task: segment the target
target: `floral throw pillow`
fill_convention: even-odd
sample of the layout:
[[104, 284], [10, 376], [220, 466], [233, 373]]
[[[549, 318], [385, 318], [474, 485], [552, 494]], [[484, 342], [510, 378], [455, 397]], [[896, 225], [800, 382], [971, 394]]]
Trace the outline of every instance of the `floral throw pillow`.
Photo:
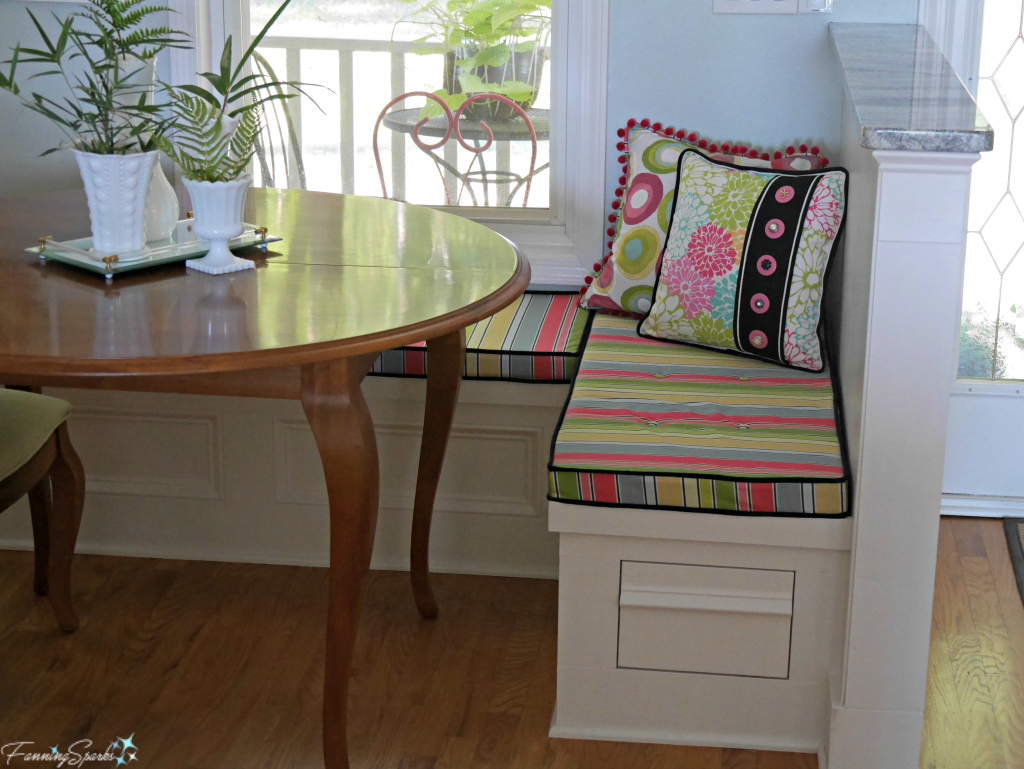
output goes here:
[[848, 173], [840, 168], [807, 172], [778, 170], [742, 169], [710, 159], [695, 150], [682, 152], [670, 228], [650, 310], [637, 329], [641, 336], [722, 350], [811, 371], [821, 371], [825, 365], [818, 331], [824, 285], [832, 252], [843, 227]]
[[627, 128], [619, 130], [621, 140], [616, 147], [626, 153], [619, 158], [624, 165], [616, 200], [612, 203], [613, 213], [609, 215], [608, 251], [603, 261], [594, 265], [596, 275], [588, 277], [581, 304], [584, 308], [642, 314], [650, 309], [658, 262], [665, 244], [673, 203], [679, 156], [686, 149], [698, 149], [717, 160], [740, 167], [807, 170], [825, 167], [829, 161], [819, 154], [817, 147], [789, 147], [771, 155], [742, 145], [710, 143], [695, 133], [632, 120]]

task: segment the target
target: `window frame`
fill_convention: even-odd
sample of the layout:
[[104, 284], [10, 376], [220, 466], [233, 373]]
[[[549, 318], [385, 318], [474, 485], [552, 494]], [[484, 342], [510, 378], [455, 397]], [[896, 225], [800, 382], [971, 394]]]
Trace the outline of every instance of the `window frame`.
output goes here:
[[[491, 208], [480, 212], [466, 207], [437, 207], [443, 210], [484, 223], [518, 244], [530, 259], [534, 284], [578, 285], [603, 252], [606, 172], [609, 0], [552, 0], [552, 80], [551, 205], [547, 212]], [[196, 40], [196, 50], [170, 50], [171, 83], [180, 84], [197, 82], [195, 73], [209, 70], [212, 50], [220, 48], [228, 34], [248, 33], [248, 0], [170, 0], [170, 8], [178, 13], [173, 23]]]

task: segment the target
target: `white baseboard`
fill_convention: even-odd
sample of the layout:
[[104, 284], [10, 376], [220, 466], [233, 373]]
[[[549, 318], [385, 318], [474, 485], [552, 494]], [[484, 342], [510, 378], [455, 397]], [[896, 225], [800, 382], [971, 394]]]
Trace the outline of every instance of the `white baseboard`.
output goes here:
[[557, 712], [552, 715], [552, 725], [549, 731], [549, 737], [559, 739], [572, 739], [689, 746], [799, 753], [816, 753], [819, 757], [819, 767], [825, 766], [821, 763], [822, 747], [784, 741], [751, 740], [728, 734], [665, 732], [630, 729], [569, 727], [557, 725]]
[[943, 494], [940, 509], [941, 515], [950, 516], [997, 518], [1011, 517], [1024, 517], [1024, 498], [1016, 497], [958, 494]]
[[[205, 552], [188, 549], [164, 548], [149, 548], [142, 546], [126, 546], [80, 543], [76, 548], [76, 554], [166, 559], [175, 560], [262, 564], [325, 568], [329, 565], [324, 558], [305, 558], [292, 555], [277, 557], [258, 552], [246, 553]], [[474, 563], [463, 559], [456, 562], [445, 562], [431, 563], [431, 572], [437, 574], [458, 574], [558, 580], [557, 568], [521, 566], [502, 567], [489, 563]], [[375, 557], [371, 561], [371, 570], [398, 571], [409, 572], [408, 557]], [[34, 550], [32, 540], [0, 538], [0, 550], [29, 551]]]

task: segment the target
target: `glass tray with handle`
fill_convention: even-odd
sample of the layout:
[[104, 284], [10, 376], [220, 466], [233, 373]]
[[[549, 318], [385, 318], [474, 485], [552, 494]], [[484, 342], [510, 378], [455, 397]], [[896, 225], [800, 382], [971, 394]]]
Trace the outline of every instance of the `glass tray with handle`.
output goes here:
[[[203, 255], [209, 250], [209, 241], [199, 237], [192, 231], [193, 219], [185, 219], [178, 222], [170, 238], [149, 242], [143, 250], [121, 254], [102, 254], [92, 251], [92, 237], [60, 242], [46, 236], [38, 238], [40, 245], [25, 250], [39, 255], [41, 259], [52, 259], [100, 274], [110, 280], [117, 274], [189, 259]], [[268, 234], [267, 229], [247, 223], [241, 235], [228, 241], [230, 249], [258, 245], [265, 249], [267, 243], [281, 241], [281, 237]]]

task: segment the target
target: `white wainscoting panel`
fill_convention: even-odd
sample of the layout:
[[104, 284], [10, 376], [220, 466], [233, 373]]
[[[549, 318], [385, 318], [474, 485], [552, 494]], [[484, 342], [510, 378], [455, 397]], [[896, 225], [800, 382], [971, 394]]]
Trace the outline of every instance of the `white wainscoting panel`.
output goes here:
[[[327, 566], [329, 526], [325, 483], [317, 450], [299, 401], [60, 389], [46, 392], [68, 399], [75, 406], [69, 429], [87, 473], [87, 499], [77, 551], [116, 555]], [[465, 382], [455, 419], [433, 517], [431, 561], [434, 571], [556, 578], [559, 539], [547, 530], [546, 465], [552, 435], [568, 386]], [[424, 381], [368, 378], [363, 386], [376, 424], [381, 468], [381, 502], [372, 568], [407, 569], [411, 521], [425, 393]], [[24, 500], [0, 517], [0, 548], [31, 548], [31, 530]]]
[[68, 426], [75, 438], [74, 444], [87, 470], [87, 492], [107, 494], [222, 499], [221, 478], [220, 419], [215, 413], [194, 415], [122, 411], [106, 408], [85, 407], [74, 410]]

